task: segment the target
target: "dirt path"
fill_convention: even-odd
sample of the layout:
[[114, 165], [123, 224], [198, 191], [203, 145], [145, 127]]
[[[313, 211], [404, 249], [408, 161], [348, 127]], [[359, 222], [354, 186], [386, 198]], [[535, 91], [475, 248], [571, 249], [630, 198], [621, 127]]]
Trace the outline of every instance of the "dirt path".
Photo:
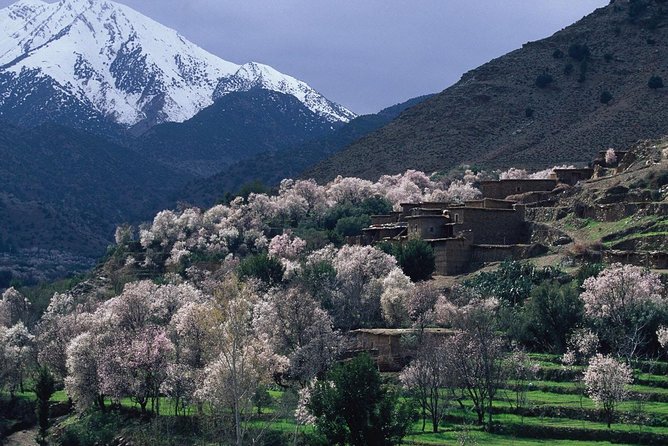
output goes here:
[[5, 445], [8, 446], [38, 446], [35, 440], [35, 437], [37, 433], [37, 428], [26, 430], [17, 432], [9, 436], [6, 440]]

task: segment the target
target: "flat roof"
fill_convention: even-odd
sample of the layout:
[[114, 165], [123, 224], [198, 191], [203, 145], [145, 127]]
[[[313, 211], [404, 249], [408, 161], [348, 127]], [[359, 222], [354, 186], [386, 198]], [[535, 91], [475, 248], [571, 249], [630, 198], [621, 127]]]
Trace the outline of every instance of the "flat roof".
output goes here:
[[530, 178], [528, 179], [509, 179], [491, 180], [487, 180], [481, 181], [478, 183], [483, 184], [502, 183], [503, 182], [556, 182], [556, 180], [552, 179], [536, 179]]

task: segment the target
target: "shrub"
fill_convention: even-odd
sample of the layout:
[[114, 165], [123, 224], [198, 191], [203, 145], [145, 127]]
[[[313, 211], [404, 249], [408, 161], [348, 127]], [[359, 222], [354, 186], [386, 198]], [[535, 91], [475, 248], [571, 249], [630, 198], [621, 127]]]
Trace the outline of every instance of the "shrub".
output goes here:
[[574, 67], [572, 63], [568, 63], [564, 68], [564, 74], [568, 76], [569, 75], [573, 73], [574, 69]]
[[280, 283], [283, 277], [284, 272], [284, 268], [279, 260], [268, 256], [267, 253], [246, 257], [238, 266], [238, 271], [240, 279], [251, 278], [257, 278], [270, 285]]
[[657, 89], [662, 88], [665, 86], [661, 77], [655, 75], [650, 78], [648, 82], [648, 87], [652, 89]]
[[581, 287], [585, 280], [591, 277], [595, 277], [604, 270], [604, 265], [600, 263], [591, 263], [587, 262], [582, 265], [578, 270], [576, 277], [577, 284]]
[[556, 49], [553, 53], [553, 58], [558, 59], [560, 59], [564, 57], [564, 53], [560, 49]]
[[587, 58], [580, 63], [580, 75], [577, 82], [581, 83], [585, 82], [586, 78], [586, 74], [588, 69], [588, 63]]
[[413, 282], [426, 280], [430, 278], [435, 269], [435, 256], [432, 248], [426, 241], [419, 239], [411, 239], [403, 245], [398, 247], [395, 255], [399, 264], [406, 275], [410, 277]]
[[554, 80], [554, 79], [549, 73], [545, 72], [541, 74], [536, 78], [535, 85], [540, 88], [545, 88], [551, 84]]
[[328, 439], [329, 444], [349, 444], [353, 446], [385, 446], [400, 444], [412, 421], [410, 407], [400, 402], [397, 394], [387, 389], [382, 383], [381, 376], [375, 364], [369, 356], [365, 354], [345, 363], [335, 366], [325, 380], [318, 382], [313, 390], [307, 407], [316, 419], [316, 431]]
[[478, 291], [487, 296], [495, 296], [499, 298], [504, 305], [513, 306], [523, 303], [529, 296], [534, 287], [546, 280], [555, 279], [563, 276], [564, 273], [558, 269], [550, 267], [538, 268], [532, 263], [516, 261], [506, 261], [501, 264], [497, 270], [490, 272], [483, 272], [468, 280], [463, 284]]
[[614, 60], [614, 55], [610, 53], [605, 53], [604, 56], [604, 60], [609, 63], [610, 62]]
[[628, 13], [629, 17], [633, 19], [639, 16], [643, 12], [647, 9], [648, 5], [645, 0], [629, 0], [629, 6]]
[[607, 105], [613, 98], [612, 94], [608, 91], [603, 91], [600, 96], [600, 102]]
[[525, 111], [525, 117], [529, 118], [533, 118], [534, 114], [534, 109], [530, 108], [526, 108]]
[[569, 56], [579, 62], [586, 60], [590, 57], [590, 50], [586, 44], [575, 43], [577, 44], [572, 44], [569, 48], [568, 52]]

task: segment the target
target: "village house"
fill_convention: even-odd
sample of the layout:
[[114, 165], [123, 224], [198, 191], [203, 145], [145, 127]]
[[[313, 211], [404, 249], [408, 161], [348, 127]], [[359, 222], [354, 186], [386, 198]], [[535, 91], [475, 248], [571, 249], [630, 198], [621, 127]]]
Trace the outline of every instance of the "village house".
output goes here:
[[525, 206], [507, 198], [516, 195], [534, 192], [551, 192], [559, 184], [573, 185], [592, 177], [594, 170], [590, 168], [564, 168], [555, 170], [550, 179], [509, 179], [479, 182], [479, 186], [484, 198], [459, 204], [439, 202], [403, 203], [400, 210], [387, 215], [372, 216], [370, 227], [364, 229], [361, 242], [365, 244], [376, 244], [382, 242], [401, 243], [411, 238], [417, 238], [428, 242], [435, 253], [436, 273], [443, 275], [456, 275], [467, 271], [470, 265], [509, 259], [525, 258], [539, 253], [536, 246], [531, 244], [529, 225], [525, 218]]

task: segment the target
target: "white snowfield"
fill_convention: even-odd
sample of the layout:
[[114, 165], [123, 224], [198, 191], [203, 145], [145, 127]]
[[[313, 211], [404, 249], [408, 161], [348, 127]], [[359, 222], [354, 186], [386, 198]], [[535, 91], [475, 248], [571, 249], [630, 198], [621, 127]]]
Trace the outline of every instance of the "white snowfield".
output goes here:
[[[157, 121], [182, 122], [192, 117], [219, 97], [234, 91], [246, 91], [252, 88], [264, 88], [294, 96], [314, 112], [332, 122], [347, 122], [356, 116], [345, 108], [328, 100], [303, 82], [279, 72], [268, 66], [255, 63], [239, 65], [224, 60], [200, 48], [176, 32], [126, 6], [106, 0], [64, 0], [51, 4], [36, 0], [21, 0], [0, 11], [0, 73], [10, 73], [14, 76], [33, 75], [48, 77], [57, 83], [58, 88], [93, 106], [100, 112], [120, 124], [130, 126], [147, 118], [147, 112], [158, 116]], [[9, 92], [0, 92], [0, 105]]]

